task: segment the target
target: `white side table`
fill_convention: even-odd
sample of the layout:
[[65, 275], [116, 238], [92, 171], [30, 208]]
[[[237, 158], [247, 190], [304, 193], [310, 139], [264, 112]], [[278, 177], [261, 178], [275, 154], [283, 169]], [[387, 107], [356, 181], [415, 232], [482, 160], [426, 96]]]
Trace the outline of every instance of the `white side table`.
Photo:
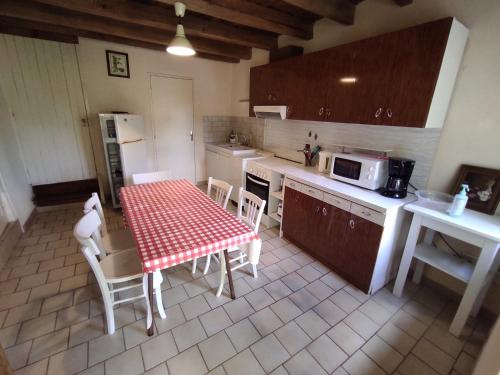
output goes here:
[[[466, 209], [463, 215], [457, 218], [453, 218], [445, 213], [434, 209], [419, 202], [407, 204], [404, 208], [414, 214], [394, 287], [393, 294], [397, 296], [401, 296], [413, 256], [418, 260], [413, 278], [414, 282], [419, 283], [426, 263], [466, 283], [467, 286], [449, 331], [456, 336], [459, 336], [470, 314], [475, 316], [480, 308], [500, 263], [500, 217], [488, 215]], [[471, 264], [438, 249], [431, 244], [435, 231], [448, 235], [481, 248], [481, 252], [475, 265]], [[426, 231], [423, 242], [417, 245], [419, 234], [422, 227], [426, 227]]]

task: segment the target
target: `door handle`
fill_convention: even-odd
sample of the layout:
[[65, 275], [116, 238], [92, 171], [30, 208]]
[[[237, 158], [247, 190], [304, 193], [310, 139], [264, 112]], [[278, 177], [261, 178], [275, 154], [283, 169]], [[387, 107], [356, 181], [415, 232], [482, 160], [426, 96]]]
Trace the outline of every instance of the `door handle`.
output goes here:
[[383, 107], [379, 107], [375, 113], [375, 118], [381, 117], [380, 116], [381, 114], [383, 109], [381, 108]]
[[324, 107], [321, 107], [319, 110], [318, 114], [320, 115], [318, 116], [322, 116], [324, 112]]
[[269, 187], [269, 184], [264, 183], [256, 180], [251, 177], [247, 174], [247, 178], [251, 181], [257, 184], [262, 186]]
[[320, 207], [318, 205], [315, 210], [315, 212], [317, 215], [320, 211]]
[[349, 225], [351, 229], [354, 229], [355, 227], [355, 223], [353, 219], [350, 219], [349, 221]]
[[325, 207], [323, 207], [322, 212], [323, 212], [323, 216], [327, 216], [327, 212], [328, 213]]
[[193, 141], [194, 139], [194, 135], [192, 129], [190, 132], [190, 140]]
[[391, 109], [389, 107], [386, 111], [386, 113], [387, 117], [392, 118], [392, 116], [393, 114]]

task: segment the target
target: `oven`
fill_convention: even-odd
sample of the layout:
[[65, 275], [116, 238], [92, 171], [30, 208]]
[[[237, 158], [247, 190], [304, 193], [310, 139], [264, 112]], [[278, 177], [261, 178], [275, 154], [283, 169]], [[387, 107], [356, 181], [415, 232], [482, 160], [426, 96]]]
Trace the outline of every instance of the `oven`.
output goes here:
[[269, 202], [270, 182], [264, 179], [253, 174], [246, 172], [246, 190], [256, 195], [260, 198], [266, 201], [267, 203], [264, 208], [264, 214], [267, 215]]

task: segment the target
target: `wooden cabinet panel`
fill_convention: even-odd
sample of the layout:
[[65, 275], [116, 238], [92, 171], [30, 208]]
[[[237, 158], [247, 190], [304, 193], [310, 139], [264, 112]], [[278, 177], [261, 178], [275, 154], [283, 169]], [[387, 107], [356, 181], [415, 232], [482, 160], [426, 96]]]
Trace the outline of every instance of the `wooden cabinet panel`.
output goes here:
[[327, 203], [323, 203], [321, 214], [322, 219], [318, 227], [318, 254], [325, 263], [336, 270], [343, 268], [342, 259], [342, 253], [344, 250], [344, 245], [348, 221], [350, 216], [349, 212], [331, 205]]
[[302, 244], [301, 233], [301, 222], [304, 220], [303, 215], [301, 212], [301, 193], [294, 189], [287, 186], [286, 188], [285, 186], [284, 203], [282, 219], [282, 230], [286, 237], [293, 242], [298, 244]]

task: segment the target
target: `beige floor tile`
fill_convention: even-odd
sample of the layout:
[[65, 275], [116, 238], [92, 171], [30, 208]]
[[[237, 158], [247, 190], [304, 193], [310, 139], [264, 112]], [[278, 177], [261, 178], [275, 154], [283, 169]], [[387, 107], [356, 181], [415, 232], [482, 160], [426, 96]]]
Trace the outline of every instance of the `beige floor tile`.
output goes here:
[[342, 288], [347, 285], [347, 282], [342, 278], [340, 276], [333, 272], [329, 272], [319, 279], [331, 288], [336, 291]]
[[0, 283], [0, 296], [12, 294], [16, 289], [19, 282], [19, 278], [13, 278], [15, 279], [10, 279]]
[[36, 287], [32, 289], [30, 295], [29, 300], [32, 301], [40, 299], [49, 297], [57, 294], [59, 290], [60, 282], [60, 281], [50, 283], [46, 284]]
[[56, 322], [56, 329], [58, 329], [66, 327], [88, 319], [89, 317], [89, 305], [87, 301], [83, 303], [66, 308], [59, 311]]
[[361, 336], [366, 340], [367, 340], [379, 329], [379, 325], [378, 325], [365, 315], [357, 310], [356, 310], [346, 317], [344, 321], [348, 325]]
[[354, 286], [350, 284], [348, 284], [348, 285], [344, 287], [344, 290], [355, 298], [362, 303], [366, 302], [366, 301], [371, 297]]
[[383, 325], [389, 320], [392, 315], [393, 314], [372, 300], [368, 300], [359, 307], [358, 310], [363, 313], [367, 316], [373, 321], [379, 325]]
[[267, 292], [273, 299], [277, 301], [290, 295], [292, 292], [281, 280], [277, 280], [263, 287]]
[[455, 370], [462, 375], [467, 375], [472, 374], [474, 369], [475, 363], [476, 362], [474, 358], [468, 354], [464, 352], [462, 352], [458, 358], [454, 366], [454, 370]]
[[42, 252], [46, 249], [46, 244], [36, 244], [38, 245], [34, 245], [26, 246], [23, 251], [23, 255], [30, 255], [35, 253]]
[[366, 354], [374, 361], [384, 370], [389, 373], [394, 372], [404, 358], [403, 356], [380, 338], [375, 334], [362, 348], [363, 352]]
[[225, 330], [235, 348], [239, 352], [245, 349], [257, 341], [262, 337], [249, 319], [244, 319], [233, 325]]
[[308, 346], [307, 349], [311, 354], [320, 364], [328, 373], [330, 373], [340, 366], [348, 357], [344, 351], [338, 346], [326, 335], [322, 335]]
[[206, 313], [200, 316], [199, 318], [208, 336], [210, 336], [228, 327], [233, 324], [231, 320], [225, 311], [222, 307], [219, 307]]
[[145, 366], [146, 370], [148, 370], [169, 359], [175, 356], [178, 352], [173, 336], [171, 332], [166, 332], [142, 344], [141, 343], [141, 348]]
[[[54, 252], [53, 250], [45, 250], [44, 252], [36, 253], [31, 255], [29, 259], [28, 263], [35, 263], [50, 260], [53, 258]], [[38, 272], [44, 271], [39, 268]]]
[[223, 364], [225, 370], [213, 375], [225, 375], [223, 374], [232, 375], [264, 375], [265, 373], [261, 366], [252, 353], [249, 349], [248, 349], [241, 352]]
[[348, 354], [351, 355], [359, 348], [365, 343], [364, 339], [343, 322], [341, 322], [327, 332], [327, 335], [340, 347]]
[[44, 314], [62, 309], [72, 305], [73, 303], [73, 292], [67, 292], [65, 293], [56, 295], [45, 299], [43, 303], [41, 312]]
[[232, 321], [235, 323], [245, 318], [254, 313], [254, 310], [244, 297], [240, 297], [228, 303], [224, 304], [223, 308], [227, 313]]
[[180, 305], [187, 320], [190, 320], [198, 316], [211, 310], [211, 309], [203, 295], [199, 295], [195, 297], [187, 300], [181, 303]]
[[406, 375], [439, 375], [436, 371], [416, 357], [412, 354], [409, 354], [404, 360], [398, 369], [401, 374]]
[[250, 320], [262, 336], [265, 336], [270, 333], [282, 326], [283, 324], [276, 314], [268, 307], [255, 313], [249, 316]]
[[310, 283], [324, 275], [320, 272], [310, 264], [309, 264], [298, 270], [297, 271], [298, 274], [308, 282]]
[[391, 313], [395, 313], [397, 311], [405, 304], [407, 300], [404, 295], [401, 297], [396, 297], [390, 290], [386, 288], [381, 288], [376, 294], [372, 296], [372, 299]]
[[27, 341], [25, 343], [11, 347], [5, 350], [5, 353], [9, 362], [10, 366], [15, 370], [25, 366], [27, 363], [29, 353], [31, 349], [32, 341]]
[[14, 345], [16, 342], [17, 337], [20, 329], [21, 324], [17, 324], [1, 329], [0, 330], [0, 344], [4, 349]]
[[52, 259], [44, 261], [41, 262], [39, 268], [38, 272], [48, 271], [62, 267], [63, 267], [64, 263], [64, 257], [60, 257], [58, 258]]
[[304, 312], [305, 312], [320, 302], [318, 299], [304, 288], [303, 288], [294, 293], [288, 297], [292, 302]]
[[20, 291], [27, 289], [29, 289], [44, 284], [47, 278], [47, 272], [41, 272], [43, 273], [39, 273], [23, 277], [20, 279], [17, 290]]
[[75, 275], [79, 275], [85, 273], [91, 272], [91, 269], [88, 263], [87, 262], [84, 262], [77, 264], [75, 270]]
[[44, 244], [51, 241], [55, 241], [60, 239], [60, 233], [58, 232], [54, 233], [51, 233], [46, 235], [40, 236], [38, 243], [43, 244]]
[[53, 331], [55, 327], [55, 322], [56, 316], [55, 312], [50, 314], [46, 314], [34, 319], [23, 322], [18, 338], [17, 342], [21, 343], [34, 338], [44, 335]]
[[160, 319], [159, 315], [155, 315], [155, 324], [159, 332], [159, 333], [163, 333], [176, 327], [186, 322], [186, 320], [179, 305], [176, 305], [166, 310], [166, 315], [168, 316], [164, 319]]
[[345, 290], [341, 289], [331, 296], [329, 299], [344, 311], [349, 314], [361, 305], [361, 302], [360, 302], [348, 293]]
[[313, 339], [315, 339], [321, 335], [329, 329], [330, 325], [321, 318], [317, 313], [312, 310], [310, 310], [295, 319], [295, 322], [305, 331], [307, 335]]
[[327, 298], [333, 294], [334, 290], [332, 289], [320, 280], [316, 280], [305, 287], [305, 289], [308, 291], [313, 295], [319, 300], [321, 301]]
[[103, 316], [99, 316], [76, 324], [70, 327], [70, 335], [69, 346], [71, 347], [90, 340], [97, 337], [101, 336], [105, 333]]
[[193, 319], [173, 329], [172, 332], [176, 342], [178, 348], [181, 352], [190, 347], [204, 340], [207, 336], [201, 324], [198, 319]]
[[39, 316], [41, 305], [41, 301], [37, 301], [27, 304], [18, 306], [13, 308], [9, 310], [7, 317], [4, 324], [5, 326], [9, 326], [13, 324], [34, 318]]
[[198, 346], [205, 361], [209, 370], [213, 369], [227, 360], [237, 353], [227, 335], [224, 331], [223, 331], [199, 343]]
[[105, 363], [105, 369], [106, 375], [135, 375], [142, 374], [144, 371], [143, 362], [141, 354], [140, 347], [136, 347], [131, 349], [107, 360]]
[[351, 375], [384, 375], [385, 373], [380, 367], [365, 354], [360, 350], [353, 354], [342, 366]]
[[457, 359], [465, 344], [465, 340], [458, 338], [452, 334], [448, 331], [448, 327], [444, 329], [437, 325], [434, 324], [429, 327], [424, 336], [426, 338], [438, 347], [455, 358]]
[[310, 353], [305, 350], [302, 350], [284, 364], [284, 366], [287, 370], [290, 375], [312, 374], [323, 375], [327, 374], [314, 358], [312, 357]]
[[78, 253], [67, 255], [65, 261], [65, 266], [74, 265], [80, 263], [87, 261], [86, 260], [82, 253], [78, 252]]
[[29, 363], [33, 363], [43, 358], [62, 351], [67, 348], [68, 342], [69, 329], [68, 328], [61, 330], [50, 333], [44, 336], [39, 337], [33, 340], [32, 348], [30, 354], [29, 359]]
[[308, 284], [306, 280], [301, 277], [298, 273], [294, 272], [282, 277], [281, 281], [294, 292], [302, 288]]
[[88, 342], [88, 360], [89, 366], [93, 366], [95, 364], [106, 360], [124, 351], [125, 351], [123, 332], [120, 328], [112, 335], [105, 334]]
[[310, 337], [301, 329], [293, 320], [282, 327], [276, 330], [274, 334], [280, 342], [285, 348], [292, 356], [301, 350], [312, 341]]
[[405, 356], [409, 353], [415, 344], [416, 344], [417, 340], [390, 322], [387, 322], [377, 333], [377, 335], [399, 352]]
[[47, 358], [28, 366], [16, 371], [16, 375], [45, 375], [47, 370], [48, 363], [48, 359]]
[[167, 363], [170, 375], [194, 375], [203, 374], [207, 372], [207, 368], [204, 362], [200, 352], [197, 346], [193, 346], [193, 347], [187, 350], [182, 352], [176, 356], [168, 360]]
[[400, 310], [390, 319], [393, 324], [409, 334], [413, 337], [417, 339], [421, 337], [424, 333], [427, 328], [425, 324], [416, 319], [412, 316], [404, 311]]
[[421, 304], [412, 300], [408, 302], [408, 303], [404, 305], [402, 309], [409, 314], [413, 316], [413, 317], [427, 325], [431, 324], [435, 318], [438, 313]]
[[312, 309], [324, 320], [331, 326], [333, 326], [346, 317], [346, 313], [329, 300], [325, 300], [319, 304]]
[[7, 261], [6, 266], [13, 268], [16, 267], [22, 266], [27, 264], [29, 260], [30, 256], [31, 255], [25, 255], [21, 256], [11, 256], [9, 260]]
[[47, 245], [47, 250], [63, 248], [69, 245], [69, 239], [61, 239], [63, 240], [59, 240], [48, 242]]
[[72, 254], [75, 254], [78, 250], [77, 246], [68, 246], [66, 247], [55, 249], [54, 253], [54, 257], [56, 258], [61, 257], [65, 257]]
[[75, 374], [87, 368], [87, 344], [85, 343], [65, 351], [61, 352], [50, 357], [47, 375], [56, 375], [63, 374], [68, 375]]
[[270, 334], [257, 342], [251, 346], [251, 350], [259, 362], [266, 372], [269, 372], [283, 363], [290, 358], [290, 355], [273, 334]]
[[257, 311], [262, 309], [271, 304], [275, 302], [274, 300], [264, 288], [259, 288], [246, 295], [245, 297], [254, 310]]
[[272, 311], [285, 323], [286, 323], [302, 314], [302, 310], [300, 310], [289, 298], [285, 298], [269, 306]]
[[0, 311], [21, 305], [25, 304], [27, 301], [30, 293], [29, 289], [24, 291], [8, 295], [8, 297], [4, 296], [3, 295], [0, 299]]
[[[125, 347], [127, 350], [144, 342], [152, 338], [147, 334], [146, 323], [146, 319], [142, 319], [135, 322], [127, 326], [123, 327], [124, 337], [125, 343]], [[153, 333], [156, 335], [156, 332]]]
[[54, 269], [49, 272], [48, 281], [49, 282], [51, 282], [68, 278], [73, 276], [74, 274], [75, 267], [74, 265], [70, 265], [65, 267]]
[[73, 290], [84, 286], [87, 284], [88, 276], [87, 274], [83, 274], [61, 280], [61, 284], [60, 291], [63, 292], [70, 290]]
[[448, 374], [453, 367], [454, 359], [449, 355], [434, 345], [429, 341], [423, 337], [417, 344], [411, 352], [418, 357], [434, 369], [441, 374]]

